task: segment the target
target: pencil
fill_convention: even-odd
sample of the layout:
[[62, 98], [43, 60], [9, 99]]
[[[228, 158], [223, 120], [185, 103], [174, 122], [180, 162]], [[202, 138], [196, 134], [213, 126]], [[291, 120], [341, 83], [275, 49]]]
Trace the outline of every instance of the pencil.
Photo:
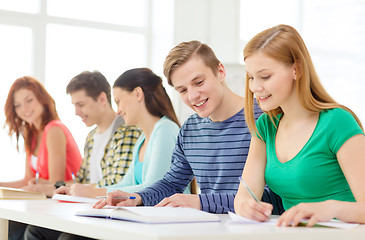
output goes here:
[[242, 177], [240, 175], [239, 179], [241, 183], [242, 183], [249, 193], [255, 200], [256, 202], [261, 204], [260, 202], [256, 197], [245, 181], [244, 181]]

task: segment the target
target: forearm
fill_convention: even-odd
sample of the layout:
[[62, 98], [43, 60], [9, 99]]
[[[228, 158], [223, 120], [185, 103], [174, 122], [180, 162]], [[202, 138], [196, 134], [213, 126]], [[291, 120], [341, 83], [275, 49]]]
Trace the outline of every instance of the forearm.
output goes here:
[[233, 193], [211, 193], [209, 194], [201, 194], [199, 195], [201, 204], [201, 210], [212, 213], [216, 213], [219, 214], [224, 213], [228, 213], [228, 211], [234, 212], [234, 202], [235, 194]]
[[330, 204], [331, 205], [334, 212], [334, 217], [340, 220], [347, 222], [354, 222], [364, 224], [365, 222], [365, 202], [346, 202], [342, 201], [328, 200], [328, 204]]
[[176, 193], [181, 193], [184, 191], [178, 187], [175, 186], [169, 182], [164, 179], [162, 179], [151, 186], [143, 190], [144, 191], [137, 192], [141, 197], [141, 199], [143, 203], [143, 205], [148, 206], [154, 206], [166, 197], [168, 197]]
[[6, 187], [19, 188], [23, 187], [27, 185], [27, 180], [25, 179], [21, 179], [21, 180], [9, 182], [0, 182], [0, 186], [2, 187]]

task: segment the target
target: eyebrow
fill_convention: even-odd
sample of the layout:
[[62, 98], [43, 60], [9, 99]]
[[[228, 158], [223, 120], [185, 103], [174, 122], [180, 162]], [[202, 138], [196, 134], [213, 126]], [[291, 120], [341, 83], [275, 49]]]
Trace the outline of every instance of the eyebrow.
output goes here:
[[[195, 81], [205, 75], [203, 74], [199, 74], [201, 73], [198, 74], [190, 80], [190, 82], [194, 82]], [[183, 86], [176, 86], [175, 89], [177, 90], [185, 87]]]
[[[256, 74], [257, 74], [266, 70], [270, 70], [268, 69], [262, 69], [256, 72]], [[250, 75], [250, 74], [247, 70], [246, 73]]]

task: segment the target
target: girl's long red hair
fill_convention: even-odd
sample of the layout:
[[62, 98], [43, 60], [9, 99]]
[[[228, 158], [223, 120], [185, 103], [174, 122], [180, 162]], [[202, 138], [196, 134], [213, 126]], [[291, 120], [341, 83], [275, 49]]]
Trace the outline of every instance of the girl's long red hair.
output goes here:
[[25, 76], [17, 79], [12, 85], [9, 91], [6, 102], [4, 108], [6, 119], [5, 125], [7, 125], [8, 129], [9, 136], [16, 135], [17, 143], [17, 148], [19, 151], [19, 136], [22, 135], [24, 139], [25, 147], [27, 154], [33, 153], [35, 146], [32, 146], [32, 140], [37, 138], [39, 133], [37, 129], [32, 125], [27, 123], [17, 116], [14, 106], [14, 93], [19, 90], [23, 88], [30, 90], [34, 93], [37, 99], [43, 106], [43, 111], [41, 125], [41, 130], [45, 129], [44, 128], [50, 121], [59, 119], [58, 113], [57, 113], [54, 100], [46, 90], [42, 84], [34, 78], [29, 76]]

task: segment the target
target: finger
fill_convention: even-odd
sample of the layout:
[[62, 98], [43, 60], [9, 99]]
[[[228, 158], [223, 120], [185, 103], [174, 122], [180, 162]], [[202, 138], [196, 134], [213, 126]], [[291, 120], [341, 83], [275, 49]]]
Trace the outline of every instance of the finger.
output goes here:
[[55, 190], [55, 194], [66, 194], [66, 189], [65, 191], [66, 187], [64, 186], [62, 186], [60, 187]]
[[129, 199], [128, 200], [124, 200], [116, 204], [116, 206], [137, 206], [137, 204], [135, 200]]
[[157, 204], [154, 206], [158, 207], [162, 207], [167, 206], [170, 202], [170, 198], [166, 197], [168, 198], [165, 198]]
[[266, 209], [263, 205], [258, 203], [255, 200], [251, 199], [253, 200], [248, 200], [247, 203], [248, 207], [245, 208], [248, 215], [250, 219], [251, 219], [262, 222], [268, 220], [268, 216], [266, 214], [270, 215], [271, 211], [269, 207], [269, 209]]
[[294, 207], [292, 207], [292, 208], [285, 212], [286, 213], [282, 215], [279, 220], [280, 220], [280, 224], [277, 225], [281, 226], [290, 226], [293, 222], [294, 217], [297, 213], [297, 209]]
[[93, 205], [93, 208], [99, 209], [104, 207], [106, 204], [106, 200], [104, 199], [102, 200], [100, 200]]
[[313, 227], [317, 222], [318, 224], [319, 219], [316, 215], [312, 215], [308, 221], [307, 223], [307, 227]]

